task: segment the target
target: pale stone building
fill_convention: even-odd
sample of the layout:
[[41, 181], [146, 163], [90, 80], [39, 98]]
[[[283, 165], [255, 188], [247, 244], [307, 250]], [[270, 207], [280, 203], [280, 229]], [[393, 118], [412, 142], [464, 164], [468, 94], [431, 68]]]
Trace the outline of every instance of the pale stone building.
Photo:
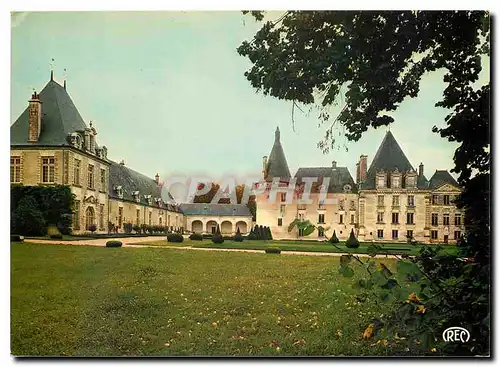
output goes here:
[[97, 132], [91, 123], [87, 126], [66, 90], [66, 82], [62, 86], [55, 81], [52, 72], [50, 80], [40, 93], [33, 93], [28, 106], [11, 127], [11, 148], [10, 152], [11, 166], [11, 183], [26, 185], [68, 185], [75, 196], [75, 204], [73, 218], [73, 233], [78, 234], [87, 232], [91, 225], [95, 225], [98, 233], [108, 232], [108, 222], [119, 224], [119, 232], [123, 232], [123, 222], [158, 224], [180, 229], [184, 220], [179, 207], [165, 203], [161, 199], [158, 178], [152, 179], [111, 161], [107, 157], [107, 147], [99, 146], [96, 139]]
[[246, 205], [242, 204], [233, 204], [190, 203], [186, 204], [181, 204], [180, 206], [185, 218], [184, 226], [187, 232], [192, 233], [207, 234], [214, 234], [218, 225], [223, 235], [234, 235], [239, 228], [241, 235], [247, 234], [252, 229], [252, 214]]
[[[299, 168], [294, 177], [297, 181], [293, 202], [287, 203], [286, 196], [291, 193], [278, 193], [275, 203], [269, 203], [273, 177], [280, 177], [279, 188], [287, 187], [291, 177], [281, 143], [279, 129], [276, 130], [274, 143], [269, 159], [264, 157], [263, 172], [266, 188], [265, 192], [257, 196], [257, 223], [270, 227], [274, 238], [279, 239], [289, 239], [301, 237], [297, 230], [288, 233], [288, 225], [296, 218], [308, 220], [317, 227], [317, 231], [306, 238], [322, 240], [324, 236], [330, 237], [334, 230], [340, 240], [345, 240], [353, 229], [360, 241], [391, 242], [406, 242], [409, 237], [421, 242], [454, 243], [463, 233], [463, 213], [453, 205], [453, 200], [460, 192], [460, 187], [447, 170], [437, 171], [429, 181], [425, 176], [423, 164], [420, 164], [418, 172], [413, 168], [391, 132], [387, 132], [369, 168], [367, 163], [368, 155], [362, 155], [356, 166], [356, 182], [354, 182], [347, 168], [338, 166], [334, 160], [331, 167], [315, 167]], [[319, 190], [325, 179], [329, 179], [326, 200], [315, 189], [310, 196], [311, 204], [298, 203], [304, 185], [303, 177], [319, 177]]]

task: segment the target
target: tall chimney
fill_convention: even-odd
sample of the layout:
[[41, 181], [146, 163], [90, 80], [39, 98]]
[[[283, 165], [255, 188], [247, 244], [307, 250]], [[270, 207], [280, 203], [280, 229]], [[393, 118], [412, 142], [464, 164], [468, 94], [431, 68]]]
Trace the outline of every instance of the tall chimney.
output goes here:
[[419, 168], [418, 174], [420, 178], [421, 177], [422, 177], [424, 173], [424, 167], [423, 163], [420, 163]]
[[160, 177], [158, 173], [156, 173], [155, 178], [156, 183], [159, 184], [159, 181]]
[[42, 102], [40, 101], [39, 96], [35, 91], [29, 101], [29, 131], [28, 142], [36, 142], [38, 141], [41, 129], [42, 106]]
[[361, 155], [360, 158], [359, 165], [359, 169], [360, 173], [359, 176], [359, 180], [360, 182], [364, 182], [366, 181], [367, 171], [367, 155]]
[[356, 183], [359, 183], [360, 181], [360, 163], [358, 163], [360, 162], [356, 163]]
[[262, 166], [262, 170], [263, 178], [265, 178], [266, 173], [267, 161], [268, 156], [267, 158], [267, 156], [263, 156]]
[[337, 165], [337, 163], [334, 159], [334, 161], [332, 161], [332, 168], [334, 168], [335, 169]]

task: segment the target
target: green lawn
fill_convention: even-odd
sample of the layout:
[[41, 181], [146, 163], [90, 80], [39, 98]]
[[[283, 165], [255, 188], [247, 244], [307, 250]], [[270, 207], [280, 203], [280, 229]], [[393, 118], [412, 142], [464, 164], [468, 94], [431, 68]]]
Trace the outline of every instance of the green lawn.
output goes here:
[[[238, 242], [226, 240], [221, 244], [215, 244], [210, 240], [197, 241], [187, 240], [181, 243], [175, 243], [164, 241], [155, 241], [153, 238], [151, 242], [138, 243], [138, 245], [169, 246], [185, 247], [208, 248], [248, 249], [263, 250], [269, 247], [278, 247], [283, 251], [327, 252], [339, 253], [350, 253], [367, 254], [370, 243], [361, 243], [359, 248], [355, 249], [348, 249], [344, 243], [338, 243], [336, 247], [327, 242], [307, 241], [248, 241]], [[392, 243], [380, 244], [387, 253], [417, 255], [422, 246], [415, 245]], [[453, 245], [443, 246], [442, 252], [453, 254], [457, 252], [457, 247]]]
[[[11, 350], [14, 355], [118, 356], [125, 355], [354, 355], [394, 355], [399, 347], [370, 346], [375, 340], [362, 340], [361, 335], [370, 320], [384, 312], [383, 306], [371, 302], [357, 303], [351, 283], [363, 272], [358, 266], [354, 278], [343, 278], [338, 272], [339, 258], [219, 252], [168, 250], [161, 248], [113, 248], [82, 246], [41, 245], [26, 243], [11, 243]], [[395, 261], [383, 259], [384, 263], [392, 267]]]

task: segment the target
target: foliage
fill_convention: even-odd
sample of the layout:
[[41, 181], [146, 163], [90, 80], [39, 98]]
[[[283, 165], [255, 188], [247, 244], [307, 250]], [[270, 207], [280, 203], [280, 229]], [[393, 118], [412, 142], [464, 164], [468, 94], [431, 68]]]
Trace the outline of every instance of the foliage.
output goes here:
[[24, 242], [24, 237], [19, 235], [11, 235], [10, 240], [12, 242]]
[[257, 240], [257, 236], [255, 231], [255, 227], [252, 227], [252, 228], [249, 233], [247, 237], [247, 240]]
[[265, 249], [265, 253], [276, 254], [280, 254], [281, 252], [280, 248], [276, 247], [269, 247]]
[[225, 242], [224, 241], [224, 239], [221, 233], [219, 225], [217, 225], [216, 232], [213, 236], [212, 238], [212, 242], [218, 244]]
[[353, 229], [351, 229], [350, 235], [348, 239], [345, 244], [346, 244], [346, 247], [351, 248], [358, 248], [360, 244], [359, 243], [359, 242], [355, 236]]
[[122, 242], [117, 240], [111, 240], [106, 242], [106, 247], [120, 247], [122, 246]]
[[[460, 143], [454, 154], [455, 167], [451, 170], [459, 175], [458, 181], [463, 190], [456, 203], [465, 213], [466, 235], [459, 245], [461, 255], [472, 260], [466, 261], [439, 256], [427, 249], [422, 249], [422, 255], [399, 261], [410, 262], [428, 276], [420, 277], [418, 299], [393, 300], [394, 307], [388, 318], [406, 323], [400, 330], [411, 344], [410, 350], [428, 353], [427, 347], [435, 342], [434, 335], [450, 326], [462, 326], [469, 330], [474, 339], [465, 344], [450, 343], [438, 350], [445, 355], [489, 355], [490, 331], [489, 313], [490, 237], [490, 111], [490, 83], [477, 87], [482, 60], [489, 61], [490, 35], [490, 14], [483, 11], [389, 11], [359, 11], [337, 12], [288, 11], [276, 22], [266, 22], [251, 42], [245, 41], [238, 49], [238, 53], [249, 58], [253, 65], [245, 75], [254, 87], [266, 94], [292, 102], [292, 122], [294, 109], [298, 103], [318, 106], [320, 122], [327, 123], [325, 137], [317, 146], [326, 153], [335, 146], [335, 139], [342, 128], [348, 141], [356, 141], [371, 127], [376, 128], [394, 122], [390, 112], [396, 110], [405, 99], [418, 96], [422, 76], [428, 72], [443, 71], [445, 85], [442, 99], [435, 106], [448, 109], [444, 128], [433, 127], [433, 131], [450, 141]], [[330, 109], [343, 100], [339, 113], [330, 117]], [[369, 274], [376, 274], [379, 283], [384, 283], [381, 275], [368, 267]], [[262, 20], [263, 12], [252, 12], [256, 19]], [[371, 253], [376, 254], [383, 250], [375, 244]], [[380, 291], [387, 296], [388, 289]]]
[[89, 232], [90, 230], [93, 234], [97, 229], [97, 226], [95, 224], [91, 224], [89, 227]]
[[236, 233], [234, 237], [234, 241], [239, 242], [243, 242], [243, 236], [241, 235], [239, 227], [238, 226]]
[[136, 230], [135, 226], [132, 225], [132, 223], [125, 223], [124, 222], [123, 227], [124, 232], [128, 234], [132, 232], [132, 230]]
[[19, 200], [11, 218], [11, 233], [19, 233], [26, 236], [33, 236], [44, 235], [46, 232], [46, 223], [42, 211], [39, 210], [38, 204], [32, 196], [25, 196]]
[[329, 241], [330, 243], [334, 244], [339, 243], [339, 240], [337, 236], [336, 237], [336, 232], [335, 229]]
[[315, 231], [317, 227], [314, 225], [308, 220], [302, 220], [298, 218], [296, 218], [289, 224], [288, 228], [288, 232], [292, 232], [294, 228], [298, 228], [297, 229], [298, 234], [302, 234], [303, 237], [307, 236], [311, 234]]
[[149, 226], [146, 224], [144, 223], [140, 225], [140, 230], [142, 233], [143, 234], [147, 234], [148, 228]]
[[140, 225], [136, 224], [134, 224], [132, 228], [137, 234], [140, 233], [141, 229]]
[[184, 241], [184, 237], [180, 234], [176, 233], [172, 233], [167, 235], [167, 241], [170, 242], [180, 243]]
[[197, 233], [194, 233], [189, 236], [190, 241], [191, 240], [196, 241], [201, 241], [203, 240], [203, 236], [201, 234]]

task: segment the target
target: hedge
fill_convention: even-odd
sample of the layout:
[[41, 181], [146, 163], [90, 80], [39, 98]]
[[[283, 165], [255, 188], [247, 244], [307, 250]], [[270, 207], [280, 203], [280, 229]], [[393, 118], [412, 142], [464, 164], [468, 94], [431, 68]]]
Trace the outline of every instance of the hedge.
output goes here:
[[170, 242], [177, 243], [181, 243], [184, 241], [184, 237], [180, 234], [174, 233], [167, 235], [167, 241]]
[[265, 253], [276, 254], [280, 254], [281, 252], [280, 248], [270, 247], [272, 248], [267, 248], [265, 249]]
[[110, 240], [112, 241], [107, 241], [106, 243], [106, 247], [120, 247], [122, 246], [122, 242], [120, 241], [114, 240]]

